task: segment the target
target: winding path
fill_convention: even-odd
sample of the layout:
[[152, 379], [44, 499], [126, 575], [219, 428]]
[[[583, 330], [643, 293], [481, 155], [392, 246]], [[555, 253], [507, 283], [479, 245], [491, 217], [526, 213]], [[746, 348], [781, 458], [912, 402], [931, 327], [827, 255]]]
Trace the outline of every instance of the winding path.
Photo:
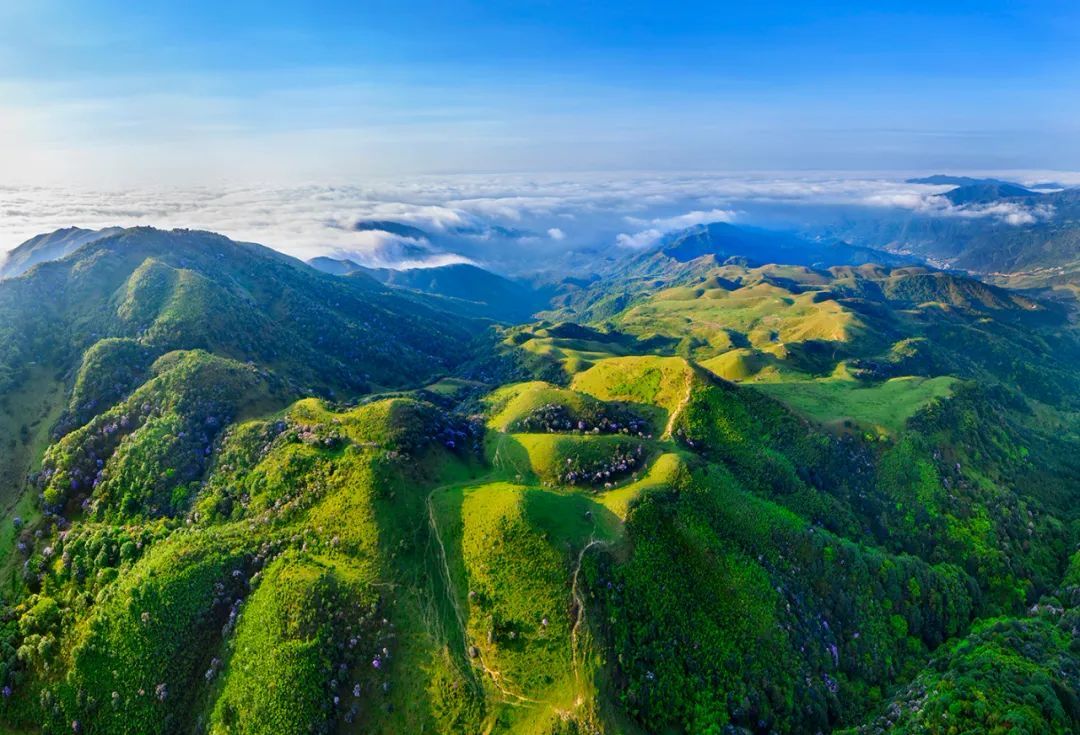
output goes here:
[[572, 587], [571, 592], [576, 611], [575, 621], [571, 630], [571, 642], [572, 664], [576, 684], [580, 692], [581, 684], [581, 667], [579, 663], [578, 640], [578, 631], [585, 617], [585, 603], [581, 596], [579, 585], [579, 576], [584, 557], [591, 547], [601, 545], [607, 545], [607, 542], [596, 539], [591, 539], [579, 552], [572, 579]]
[[673, 409], [669, 417], [664, 433], [661, 437], [662, 440], [672, 438], [672, 434], [676, 420], [689, 403], [692, 396], [692, 390], [694, 374], [693, 368], [687, 362], [687, 371], [685, 381], [684, 395], [677, 406]]
[[[461, 632], [466, 661], [474, 660], [470, 653], [469, 636], [465, 618], [456, 594], [448, 562], [448, 556], [439, 530], [433, 503], [434, 494], [450, 486], [442, 486], [431, 491], [427, 498], [427, 504], [430, 527], [438, 545], [442, 573], [446, 584], [446, 590]], [[545, 702], [527, 697], [509, 689], [503, 684], [504, 678], [500, 672], [489, 667], [484, 660], [483, 654], [477, 649], [478, 653], [475, 659], [490, 679], [495, 687], [508, 699], [508, 703], [517, 706], [532, 704], [550, 704]]]

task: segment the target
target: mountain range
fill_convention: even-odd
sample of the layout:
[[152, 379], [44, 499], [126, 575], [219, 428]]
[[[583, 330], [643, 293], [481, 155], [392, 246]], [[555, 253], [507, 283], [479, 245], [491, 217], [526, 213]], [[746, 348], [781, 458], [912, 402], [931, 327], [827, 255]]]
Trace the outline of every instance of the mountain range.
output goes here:
[[1040, 291], [1047, 296], [1075, 304], [1080, 285], [1080, 190], [1051, 182], [1028, 186], [1002, 180], [936, 175], [907, 182], [954, 187], [932, 198], [948, 204], [950, 210], [930, 205], [929, 211], [892, 211], [869, 216], [847, 213], [826, 223], [802, 228], [807, 236], [838, 239], [856, 244], [920, 258], [939, 266], [965, 271], [1004, 285]]
[[522, 282], [468, 263], [390, 271], [338, 257], [302, 262], [264, 247], [190, 229], [63, 230], [22, 245], [0, 288], [0, 587], [0, 726], [19, 733], [720, 733], [1071, 733], [1080, 728], [1080, 515], [1080, 334], [1067, 304], [928, 265], [918, 255], [721, 223], [689, 227], [574, 276]]

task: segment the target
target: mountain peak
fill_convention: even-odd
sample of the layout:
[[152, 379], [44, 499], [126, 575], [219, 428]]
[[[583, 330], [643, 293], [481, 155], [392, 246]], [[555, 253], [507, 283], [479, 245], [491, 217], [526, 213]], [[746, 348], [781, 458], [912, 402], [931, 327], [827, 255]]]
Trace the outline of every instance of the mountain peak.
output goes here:
[[942, 195], [955, 205], [976, 204], [988, 203], [1004, 199], [1020, 197], [1039, 197], [1044, 195], [1018, 185], [1005, 182], [979, 182], [958, 187]]
[[123, 231], [121, 227], [112, 227], [99, 230], [86, 229], [72, 226], [35, 236], [24, 242], [9, 252], [0, 265], [0, 278], [9, 278], [21, 275], [37, 264], [65, 257], [88, 244]]

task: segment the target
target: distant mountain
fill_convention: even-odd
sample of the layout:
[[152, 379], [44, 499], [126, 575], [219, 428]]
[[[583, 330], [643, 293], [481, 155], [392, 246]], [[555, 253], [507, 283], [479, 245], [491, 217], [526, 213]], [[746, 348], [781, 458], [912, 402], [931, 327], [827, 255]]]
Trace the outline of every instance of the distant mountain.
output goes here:
[[1004, 183], [987, 183], [983, 182], [961, 186], [941, 195], [957, 206], [988, 203], [1010, 198], [1023, 197], [1035, 197], [1042, 196], [1042, 194], [1014, 184]]
[[357, 231], [378, 231], [385, 232], [402, 237], [414, 239], [430, 239], [429, 234], [422, 229], [412, 226], [393, 221], [383, 220], [362, 220], [355, 224], [353, 229]]
[[324, 256], [319, 256], [306, 261], [309, 265], [318, 270], [332, 275], [343, 276], [360, 271], [364, 270], [364, 267], [352, 260], [348, 259], [341, 259]]
[[905, 179], [905, 183], [917, 184], [936, 185], [970, 186], [973, 185], [1002, 185], [1019, 186], [1015, 182], [1011, 182], [993, 178], [975, 178], [964, 176], [959, 176], [940, 174], [925, 177]]
[[527, 285], [504, 277], [471, 264], [455, 264], [426, 268], [395, 269], [365, 267], [351, 260], [319, 257], [308, 261], [311, 266], [323, 272], [338, 276], [369, 277], [390, 286], [442, 297], [452, 300], [446, 307], [452, 311], [510, 322], [525, 321], [547, 304], [542, 292]]
[[439, 267], [400, 270], [384, 269], [364, 269], [365, 273], [386, 284], [450, 298], [480, 304], [488, 316], [505, 321], [525, 321], [546, 304], [542, 294], [526, 285], [506, 278], [472, 264], [453, 264]]
[[671, 285], [696, 279], [720, 265], [731, 264], [752, 267], [774, 264], [785, 264], [817, 268], [874, 264], [884, 266], [902, 266], [922, 263], [921, 258], [853, 245], [837, 239], [810, 239], [791, 233], [720, 223], [693, 226], [668, 235], [654, 248], [608, 264], [608, 272], [600, 285], [563, 280], [551, 302], [559, 315], [584, 314], [593, 320], [624, 309], [640, 293], [651, 291], [659, 281]]
[[704, 256], [713, 256], [719, 259], [741, 258], [754, 265], [781, 263], [814, 266], [855, 265], [874, 263], [885, 265], [909, 263], [914, 261], [880, 250], [856, 246], [837, 240], [812, 240], [789, 233], [733, 225], [728, 223], [714, 223], [705, 225], [697, 225], [668, 236], [654, 252], [641, 256], [646, 259], [660, 257], [685, 263]]
[[1004, 201], [1014, 206], [1013, 216], [1006, 218], [990, 212], [977, 216], [944, 216], [899, 210], [891, 214], [874, 213], [861, 216], [847, 215], [834, 225], [810, 230], [809, 234], [846, 240], [868, 247], [911, 254], [940, 267], [949, 267], [992, 276], [1000, 281], [1025, 287], [1080, 286], [1080, 189], [1070, 188], [1057, 191], [1037, 192], [1012, 185], [976, 184], [957, 188], [943, 195], [959, 208]]
[[65, 257], [85, 245], [100, 239], [120, 232], [122, 228], [115, 227], [98, 230], [92, 230], [75, 227], [70, 227], [48, 233], [38, 235], [23, 243], [8, 253], [7, 258], [0, 262], [0, 278], [14, 277], [23, 274], [36, 264]]

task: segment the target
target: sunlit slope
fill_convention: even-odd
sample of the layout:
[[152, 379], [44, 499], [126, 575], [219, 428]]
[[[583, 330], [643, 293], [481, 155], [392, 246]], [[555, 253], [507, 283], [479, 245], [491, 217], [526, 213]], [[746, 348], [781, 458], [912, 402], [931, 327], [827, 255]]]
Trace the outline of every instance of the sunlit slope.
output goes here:
[[[548, 321], [501, 330], [474, 342], [475, 327], [359, 279], [347, 286], [262, 251], [169, 233], [150, 254], [142, 238], [39, 268], [0, 289], [0, 302], [68, 283], [94, 308], [78, 313], [67, 297], [43, 298], [41, 312], [64, 326], [62, 340], [22, 313], [35, 343], [0, 330], [17, 355], [46, 344], [41, 373], [6, 363], [15, 385], [40, 384], [32, 396], [12, 392], [0, 411], [37, 413], [20, 455], [34, 467], [19, 528], [6, 521], [0, 630], [0, 723], [19, 732], [81, 733], [692, 733], [947, 732], [954, 721], [970, 731], [1070, 732], [1076, 722], [1077, 442], [1072, 331], [1040, 305], [911, 269], [760, 266], [682, 263], [677, 284], [658, 277], [609, 315], [585, 325]], [[405, 347], [395, 362], [395, 327]]]
[[[35, 636], [37, 650], [72, 652], [47, 668], [44, 654], [19, 658], [17, 684], [3, 711], [9, 722], [102, 732], [175, 732], [201, 726], [212, 732], [359, 732], [447, 732], [700, 731], [720, 722], [806, 733], [871, 716], [877, 698], [865, 693], [909, 681], [942, 642], [963, 635], [979, 611], [1024, 604], [998, 595], [990, 572], [967, 563], [961, 546], [948, 564], [932, 557], [945, 540], [931, 522], [924, 548], [913, 554], [885, 529], [865, 535], [878, 508], [862, 497], [883, 474], [933, 461], [928, 447], [865, 445], [822, 432], [755, 390], [731, 385], [679, 357], [643, 357], [602, 360], [568, 389], [538, 382], [504, 386], [485, 399], [484, 424], [409, 398], [385, 399], [345, 411], [309, 398], [265, 419], [237, 414], [213, 443], [198, 485], [158, 519], [137, 494], [123, 526], [77, 519], [73, 531], [31, 552], [40, 570], [18, 611], [19, 636]], [[222, 359], [182, 352], [152, 369], [159, 375], [134, 394], [149, 404], [174, 371], [241, 370]], [[605, 476], [572, 474], [589, 461], [616, 468], [637, 445], [644, 449], [632, 468]], [[898, 473], [887, 480], [896, 495], [925, 493], [926, 476]], [[187, 416], [183, 381], [165, 394], [179, 397], [169, 410]], [[98, 482], [95, 515], [116, 513], [101, 502], [112, 494]]]
[[948, 396], [955, 379], [949, 376], [926, 378], [919, 376], [904, 376], [868, 385], [852, 379], [840, 377], [811, 380], [795, 380], [762, 382], [757, 388], [805, 415], [839, 429], [864, 427], [877, 433], [898, 433], [915, 413], [936, 399]]
[[[299, 395], [356, 396], [380, 385], [408, 385], [443, 374], [464, 358], [461, 349], [482, 326], [438, 311], [418, 297], [400, 297], [370, 280], [336, 281], [274, 251], [203, 232], [138, 228], [107, 233], [57, 261], [41, 263], [22, 276], [0, 282], [0, 496], [7, 518], [35, 522], [42, 509], [25, 490], [27, 476], [40, 470], [47, 446], [65, 434], [78, 433], [53, 451], [58, 463], [79, 473], [53, 482], [45, 505], [53, 510], [70, 501], [80, 504], [100, 473], [105, 488], [122, 486], [118, 497], [132, 497], [135, 484], [155, 484], [156, 502], [132, 507], [131, 514], [162, 513], [185, 493], [214, 439], [227, 422], [246, 411], [281, 407]], [[182, 391], [176, 381], [164, 383], [151, 401], [132, 398], [142, 386], [161, 382], [160, 368], [167, 353], [197, 351], [206, 358], [237, 363], [253, 378], [247, 384], [225, 379], [226, 372], [192, 370]], [[220, 407], [201, 407], [181, 416], [171, 410], [181, 393]], [[14, 545], [11, 526], [0, 530], [0, 549]], [[126, 478], [105, 482], [105, 474]]]

